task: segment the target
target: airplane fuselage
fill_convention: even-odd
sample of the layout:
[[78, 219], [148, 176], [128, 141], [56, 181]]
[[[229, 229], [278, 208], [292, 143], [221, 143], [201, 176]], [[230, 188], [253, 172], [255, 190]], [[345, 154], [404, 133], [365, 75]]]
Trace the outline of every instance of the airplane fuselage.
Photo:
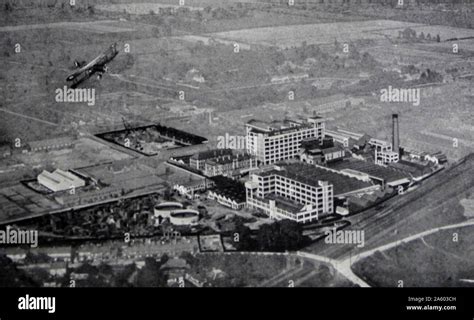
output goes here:
[[116, 48], [116, 44], [113, 44], [104, 52], [85, 65], [78, 68], [75, 72], [68, 76], [66, 80], [69, 82], [72, 82], [71, 87], [75, 87], [76, 86], [87, 79], [96, 72], [100, 75], [107, 72], [107, 68], [106, 64], [115, 58], [118, 53]]

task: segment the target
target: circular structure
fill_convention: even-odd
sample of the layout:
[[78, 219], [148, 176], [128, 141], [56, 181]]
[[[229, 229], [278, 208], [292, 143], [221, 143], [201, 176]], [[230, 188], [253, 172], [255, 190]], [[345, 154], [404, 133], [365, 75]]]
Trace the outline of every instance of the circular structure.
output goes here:
[[162, 202], [154, 207], [154, 213], [155, 217], [161, 216], [163, 218], [169, 218], [171, 213], [172, 212], [176, 210], [182, 209], [184, 207], [182, 203], [176, 202]]
[[176, 210], [170, 213], [170, 222], [175, 225], [196, 225], [199, 219], [199, 212], [195, 210], [189, 209], [184, 209], [180, 210]]

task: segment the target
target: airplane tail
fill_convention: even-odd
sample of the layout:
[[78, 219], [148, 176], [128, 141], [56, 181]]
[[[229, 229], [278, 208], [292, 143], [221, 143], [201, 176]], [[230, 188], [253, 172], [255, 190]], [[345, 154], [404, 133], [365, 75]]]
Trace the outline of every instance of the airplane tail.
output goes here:
[[84, 66], [86, 62], [85, 61], [79, 62], [76, 60], [74, 62], [76, 68], [79, 68], [83, 66], [83, 64]]

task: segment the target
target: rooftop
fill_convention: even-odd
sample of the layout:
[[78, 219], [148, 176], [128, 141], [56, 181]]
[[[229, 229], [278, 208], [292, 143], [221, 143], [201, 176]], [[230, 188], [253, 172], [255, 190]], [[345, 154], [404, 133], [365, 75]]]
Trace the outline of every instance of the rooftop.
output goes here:
[[290, 199], [279, 196], [275, 194], [268, 194], [264, 200], [264, 201], [268, 202], [270, 200], [275, 200], [275, 203], [277, 207], [289, 212], [296, 213], [300, 211], [301, 211], [304, 206], [304, 205], [295, 201], [290, 200]]
[[431, 169], [429, 165], [425, 165], [412, 162], [404, 160], [400, 160], [396, 163], [393, 163], [389, 164], [389, 166], [415, 176], [421, 176], [423, 175], [431, 172]]
[[214, 150], [209, 150], [197, 153], [193, 155], [192, 155], [190, 159], [195, 160], [204, 160], [211, 159], [226, 155], [233, 155], [233, 151], [230, 149], [212, 149]]
[[246, 201], [246, 190], [244, 185], [242, 182], [233, 180], [229, 178], [222, 176], [217, 176], [210, 178], [215, 184], [215, 188], [212, 189], [212, 191], [219, 195], [225, 196], [234, 200], [239, 203]]
[[335, 196], [358, 190], [367, 188], [372, 186], [371, 183], [360, 181], [360, 180], [336, 173], [311, 165], [303, 163], [286, 163], [280, 166], [281, 170], [275, 169], [265, 172], [261, 175], [267, 176], [272, 174], [277, 175], [284, 176], [302, 183], [317, 187], [319, 187], [319, 181], [326, 181], [333, 185], [333, 190]]
[[236, 160], [241, 161], [246, 160], [251, 158], [251, 155], [250, 155], [246, 153], [238, 153], [240, 154], [236, 154], [221, 156], [217, 158], [210, 159], [207, 163], [210, 164], [224, 164], [231, 163]]
[[269, 133], [276, 134], [289, 131], [296, 130], [299, 128], [308, 128], [313, 126], [313, 122], [321, 122], [325, 120], [321, 117], [315, 116], [310, 118], [302, 120], [284, 120], [264, 121], [260, 120], [252, 119], [247, 122], [247, 126], [251, 127], [253, 131], [260, 133]]
[[45, 170], [41, 172], [40, 176], [47, 180], [48, 180], [57, 185], [67, 184], [68, 186], [70, 185], [74, 185], [79, 182], [83, 182], [83, 180], [77, 176], [69, 172], [64, 171], [60, 169], [56, 169], [55, 171], [51, 173]]
[[400, 172], [387, 167], [380, 166], [372, 162], [359, 160], [355, 159], [347, 159], [342, 161], [332, 163], [328, 165], [329, 168], [337, 170], [351, 169], [357, 171], [362, 172], [374, 177], [380, 178], [388, 182], [393, 182], [404, 178], [408, 178], [409, 176]]

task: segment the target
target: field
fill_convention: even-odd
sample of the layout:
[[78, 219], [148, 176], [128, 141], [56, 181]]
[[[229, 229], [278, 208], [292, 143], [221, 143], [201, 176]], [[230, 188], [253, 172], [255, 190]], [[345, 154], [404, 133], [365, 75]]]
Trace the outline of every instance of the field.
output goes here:
[[171, 4], [147, 3], [125, 4], [98, 5], [96, 8], [99, 10], [102, 10], [116, 12], [125, 12], [131, 14], [135, 14], [139, 15], [148, 14], [151, 12], [157, 12], [161, 9], [167, 8], [171, 8], [175, 9], [180, 8], [185, 8], [189, 10], [202, 10], [202, 7], [188, 6], [185, 5], [181, 6], [176, 4], [176, 1], [175, 4]]
[[55, 150], [47, 152], [37, 152], [26, 154], [19, 154], [17, 157], [19, 161], [33, 167], [40, 165], [47, 166], [51, 165], [62, 168], [75, 168], [88, 166], [99, 163], [129, 159], [133, 158], [130, 155], [106, 145], [88, 137], [82, 137], [76, 141], [74, 147], [71, 149]]
[[416, 24], [387, 20], [373, 20], [371, 21], [343, 22], [297, 25], [248, 29], [210, 34], [210, 36], [225, 39], [251, 44], [275, 46], [282, 48], [289, 48], [295, 46], [300, 46], [305, 40], [307, 44], [333, 44], [336, 38], [339, 42], [370, 39], [375, 40], [385, 39], [384, 37], [374, 32], [386, 29], [403, 28], [409, 26], [416, 26]]
[[[353, 268], [355, 272], [361, 276], [374, 286], [389, 287], [396, 287], [402, 279], [404, 287], [459, 287], [463, 286], [472, 287], [474, 278], [474, 226], [450, 230], [444, 230], [428, 236], [398, 246], [383, 252], [379, 252], [356, 263]], [[453, 241], [456, 233], [459, 241]]]
[[288, 286], [301, 287], [311, 286], [320, 287], [329, 287], [354, 286], [330, 267], [321, 263], [310, 262], [303, 259], [288, 255], [242, 254], [238, 253], [226, 254], [216, 254], [200, 254], [191, 259], [187, 259], [191, 266], [190, 274], [194, 277], [201, 281], [207, 281], [211, 286], [222, 287], [290, 287]]
[[[150, 2], [152, 1], [144, 0], [134, 1], [136, 2], [131, 4], [126, 0], [121, 0], [117, 1], [113, 1], [113, 4], [109, 4], [99, 5], [98, 9], [105, 7], [110, 8], [110, 10], [117, 10], [122, 11], [125, 6], [132, 9], [136, 7], [139, 8], [143, 8], [143, 14], [148, 14], [150, 9], [152, 9], [156, 6], [165, 7], [173, 7], [179, 5], [179, 1], [175, 0], [161, 0]], [[235, 4], [240, 3], [258, 3], [258, 0], [222, 0], [218, 1], [212, 0], [184, 0], [184, 7], [202, 7], [211, 6], [215, 7], [218, 6], [226, 6]]]
[[[474, 30], [465, 28], [458, 28], [446, 26], [436, 25], [423, 25], [410, 25], [409, 27], [417, 32], [418, 35], [423, 32], [425, 36], [429, 34], [433, 37], [440, 36], [441, 41], [456, 39], [469, 38], [474, 36]], [[375, 33], [389, 36], [393, 38], [398, 36], [398, 32], [403, 30], [406, 26], [403, 26], [403, 28], [392, 28], [388, 29], [378, 30]]]
[[13, 26], [8, 26], [0, 27], [0, 32], [11, 32], [40, 29], [63, 29], [79, 31], [84, 32], [90, 32], [102, 34], [111, 33], [130, 32], [135, 30], [129, 28], [121, 27], [120, 24], [113, 20], [99, 20], [101, 21], [85, 22], [61, 22], [40, 24], [36, 24]]

